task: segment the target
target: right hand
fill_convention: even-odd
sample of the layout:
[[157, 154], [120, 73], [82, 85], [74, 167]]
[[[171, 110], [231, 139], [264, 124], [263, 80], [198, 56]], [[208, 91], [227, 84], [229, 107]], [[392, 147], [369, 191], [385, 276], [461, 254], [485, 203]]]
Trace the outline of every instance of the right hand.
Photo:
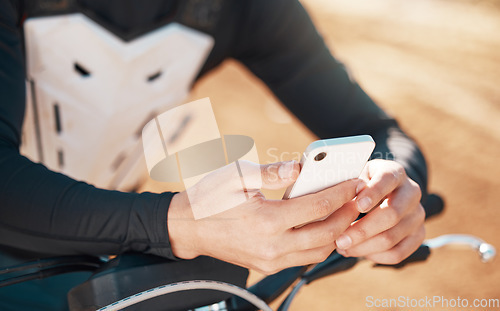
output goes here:
[[[247, 188], [250, 198], [236, 207], [206, 218], [195, 220], [192, 213], [186, 191], [174, 195], [168, 213], [168, 228], [170, 241], [174, 255], [183, 259], [191, 259], [201, 255], [213, 257], [267, 274], [271, 274], [286, 268], [320, 262], [326, 259], [335, 248], [335, 241], [359, 215], [356, 204], [352, 200], [356, 195], [356, 189], [361, 180], [353, 179], [317, 193], [287, 200], [267, 200], [260, 191], [247, 184]], [[257, 173], [255, 178], [262, 178], [262, 188], [277, 189], [291, 185], [296, 179], [300, 170], [300, 165], [294, 161], [260, 165], [260, 170], [249, 170]], [[199, 183], [212, 183], [201, 187], [205, 189], [210, 188], [217, 192], [217, 195], [207, 193], [205, 197], [197, 199], [208, 206], [217, 204], [217, 200], [230, 200], [235, 190], [231, 182], [226, 180], [222, 168], [211, 173], [209, 179], [202, 179]], [[325, 220], [308, 224], [300, 228], [293, 227], [327, 216]], [[240, 166], [259, 166], [250, 162], [240, 161]]]

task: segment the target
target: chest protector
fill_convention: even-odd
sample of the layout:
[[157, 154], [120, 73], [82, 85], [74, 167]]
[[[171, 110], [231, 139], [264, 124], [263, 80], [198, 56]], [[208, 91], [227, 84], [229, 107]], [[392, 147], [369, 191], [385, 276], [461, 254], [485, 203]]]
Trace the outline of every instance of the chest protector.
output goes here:
[[102, 188], [128, 190], [148, 174], [142, 149], [141, 135], [143, 126], [156, 115], [184, 101], [189, 93], [190, 88], [213, 46], [213, 37], [176, 23], [166, 25], [129, 42], [125, 42], [84, 15], [79, 14], [31, 18], [25, 22], [25, 30], [27, 69], [27, 103], [21, 152], [36, 162], [41, 162], [52, 170], [63, 173], [78, 180], [83, 180]]

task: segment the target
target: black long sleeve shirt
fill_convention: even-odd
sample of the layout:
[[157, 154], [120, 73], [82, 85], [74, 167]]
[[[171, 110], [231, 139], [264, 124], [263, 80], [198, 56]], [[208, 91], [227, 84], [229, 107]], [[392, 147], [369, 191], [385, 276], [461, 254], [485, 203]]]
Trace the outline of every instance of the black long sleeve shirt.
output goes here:
[[[100, 189], [49, 170], [41, 164], [34, 163], [19, 153], [21, 130], [25, 108], [25, 77], [22, 35], [22, 17], [37, 11], [20, 1], [0, 0], [0, 246], [27, 252], [60, 255], [81, 254], [100, 255], [136, 251], [174, 258], [170, 247], [167, 228], [167, 212], [173, 193], [127, 193]], [[333, 57], [302, 6], [295, 0], [243, 0], [239, 1], [215, 1], [218, 9], [201, 16], [194, 5], [184, 2], [176, 12], [174, 20], [209, 34], [215, 39], [215, 45], [200, 73], [202, 75], [228, 58], [234, 58], [242, 63], [268, 86], [277, 97], [308, 127], [321, 138], [363, 134], [370, 134], [377, 143], [375, 155], [385, 158], [393, 157], [404, 165], [409, 176], [426, 189], [427, 177], [425, 161], [416, 144], [401, 131], [396, 121], [381, 110], [348, 75], [343, 65]], [[74, 3], [74, 10], [79, 10], [99, 21], [111, 25], [125, 37], [129, 34], [139, 34], [161, 20], [172, 9], [161, 0], [141, 1], [130, 0], [120, 1], [81, 0]]]

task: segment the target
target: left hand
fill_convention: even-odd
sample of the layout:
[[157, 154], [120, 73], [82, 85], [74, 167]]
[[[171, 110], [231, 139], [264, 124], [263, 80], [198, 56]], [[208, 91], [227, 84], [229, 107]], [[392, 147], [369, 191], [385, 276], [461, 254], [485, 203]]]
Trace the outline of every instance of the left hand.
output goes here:
[[397, 264], [413, 253], [423, 242], [425, 235], [424, 222], [426, 213], [420, 203], [421, 193], [420, 186], [408, 177], [402, 165], [394, 161], [376, 159], [368, 162], [360, 178], [366, 180], [366, 187], [358, 193], [356, 200], [359, 212], [368, 213], [361, 219], [353, 224], [336, 240], [337, 250], [342, 256], [364, 257], [376, 263], [385, 264]]

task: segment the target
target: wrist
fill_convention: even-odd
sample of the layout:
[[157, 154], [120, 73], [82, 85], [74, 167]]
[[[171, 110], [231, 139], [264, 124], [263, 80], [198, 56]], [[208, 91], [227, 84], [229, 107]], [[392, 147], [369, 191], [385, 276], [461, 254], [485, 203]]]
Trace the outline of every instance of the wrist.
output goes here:
[[200, 250], [198, 246], [200, 245], [198, 232], [195, 220], [189, 204], [189, 201], [185, 192], [181, 192], [174, 195], [171, 200], [167, 216], [167, 225], [170, 243], [171, 244], [172, 252], [175, 256], [181, 259], [192, 259], [201, 255]]

